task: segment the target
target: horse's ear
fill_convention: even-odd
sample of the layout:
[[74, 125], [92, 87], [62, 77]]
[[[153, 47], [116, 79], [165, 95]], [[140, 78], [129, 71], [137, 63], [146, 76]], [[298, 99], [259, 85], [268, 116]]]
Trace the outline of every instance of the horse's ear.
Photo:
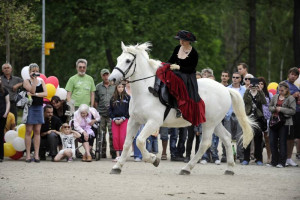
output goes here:
[[124, 44], [122, 40], [121, 43], [121, 47], [124, 52], [126, 47]]

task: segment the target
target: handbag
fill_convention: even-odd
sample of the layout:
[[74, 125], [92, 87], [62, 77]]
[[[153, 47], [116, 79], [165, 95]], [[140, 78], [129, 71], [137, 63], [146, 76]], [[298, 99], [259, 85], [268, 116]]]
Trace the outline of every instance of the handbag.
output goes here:
[[274, 115], [273, 114], [270, 120], [269, 125], [270, 129], [271, 129], [275, 130], [280, 128], [285, 124], [286, 120], [286, 118], [282, 115], [284, 114], [280, 113], [276, 116]]

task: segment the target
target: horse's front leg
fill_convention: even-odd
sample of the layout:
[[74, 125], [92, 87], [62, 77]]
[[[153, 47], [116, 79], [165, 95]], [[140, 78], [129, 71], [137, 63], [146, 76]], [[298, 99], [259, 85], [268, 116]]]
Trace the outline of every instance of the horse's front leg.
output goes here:
[[129, 153], [129, 150], [132, 145], [133, 140], [137, 133], [140, 126], [141, 125], [137, 123], [132, 119], [130, 117], [128, 122], [127, 129], [127, 133], [125, 141], [123, 146], [123, 150], [120, 158], [117, 162], [113, 167], [110, 173], [111, 174], [120, 174], [121, 172], [121, 170], [126, 161], [127, 157]]
[[157, 167], [159, 165], [160, 159], [155, 156], [157, 155], [148, 152], [146, 148], [146, 139], [158, 130], [160, 126], [159, 126], [157, 122], [153, 121], [148, 121], [145, 125], [139, 136], [138, 136], [136, 141], [137, 145], [141, 152], [142, 153], [143, 161], [151, 163], [155, 166]]

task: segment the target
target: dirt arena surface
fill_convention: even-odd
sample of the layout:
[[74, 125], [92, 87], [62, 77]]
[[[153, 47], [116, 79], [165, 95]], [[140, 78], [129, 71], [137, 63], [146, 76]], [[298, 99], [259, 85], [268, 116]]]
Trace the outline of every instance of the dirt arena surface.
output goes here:
[[289, 167], [281, 169], [264, 166], [256, 166], [253, 162], [248, 166], [242, 166], [238, 163], [235, 167], [235, 176], [223, 175], [226, 168], [226, 164], [217, 165], [210, 163], [205, 165], [197, 164], [190, 175], [184, 176], [178, 174], [180, 170], [186, 163], [181, 162], [161, 161], [160, 165], [156, 168], [152, 164], [141, 162], [134, 162], [133, 158], [129, 157], [127, 162], [123, 168], [121, 175], [114, 175], [108, 174], [114, 164], [111, 159], [101, 159], [101, 161], [94, 161], [90, 163], [86, 163], [76, 160], [71, 163], [64, 162], [54, 163], [50, 161], [41, 161], [41, 163], [25, 163], [24, 158], [17, 161], [6, 158], [3, 163], [0, 163], [0, 200], [35, 200], [86, 199], [103, 199], [116, 200], [123, 199], [160, 200], [169, 199], [173, 200], [186, 199], [225, 199], [229, 200], [236, 199], [253, 199], [257, 200], [262, 199], [275, 200], [300, 199], [300, 167]]

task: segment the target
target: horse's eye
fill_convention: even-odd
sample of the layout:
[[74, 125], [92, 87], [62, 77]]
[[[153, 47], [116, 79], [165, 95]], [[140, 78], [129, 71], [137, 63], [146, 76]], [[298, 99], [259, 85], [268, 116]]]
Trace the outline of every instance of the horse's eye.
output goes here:
[[128, 59], [127, 58], [126, 63], [130, 63], [130, 60]]

